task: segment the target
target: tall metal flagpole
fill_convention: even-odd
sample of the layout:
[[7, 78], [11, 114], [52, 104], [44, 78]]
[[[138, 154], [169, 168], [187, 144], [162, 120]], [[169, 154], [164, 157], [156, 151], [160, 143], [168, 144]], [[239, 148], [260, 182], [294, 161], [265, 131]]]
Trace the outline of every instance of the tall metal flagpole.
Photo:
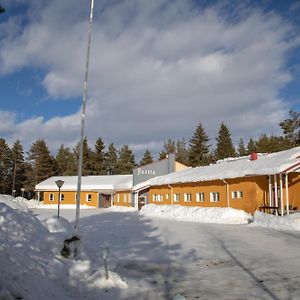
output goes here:
[[[91, 0], [90, 9], [89, 27], [88, 38], [87, 53], [86, 60], [85, 77], [83, 93], [82, 111], [81, 120], [81, 136], [79, 156], [78, 169], [77, 195], [76, 204], [76, 214], [74, 232], [74, 236], [78, 238], [79, 238], [79, 223], [80, 211], [81, 189], [82, 166], [83, 156], [83, 152], [84, 130], [84, 126], [85, 114], [87, 98], [87, 84], [88, 78], [89, 60], [90, 52], [91, 36], [92, 30], [93, 14], [94, 0]], [[78, 244], [76, 241], [75, 246], [75, 250], [74, 255], [76, 256], [78, 252]]]

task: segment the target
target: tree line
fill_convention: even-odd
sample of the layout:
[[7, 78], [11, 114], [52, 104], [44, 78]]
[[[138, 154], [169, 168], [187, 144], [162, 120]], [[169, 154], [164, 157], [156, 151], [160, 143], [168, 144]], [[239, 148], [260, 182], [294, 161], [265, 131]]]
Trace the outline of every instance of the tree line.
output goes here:
[[[262, 134], [257, 140], [250, 138], [246, 144], [241, 137], [235, 149], [229, 129], [222, 121], [217, 135], [215, 149], [213, 149], [208, 135], [200, 121], [193, 134], [187, 142], [185, 138], [175, 141], [169, 139], [164, 142], [162, 151], [157, 154], [159, 160], [167, 157], [168, 153], [176, 153], [176, 161], [192, 167], [203, 166], [228, 157], [244, 156], [254, 152], [275, 152], [288, 149], [300, 145], [300, 113], [291, 110], [288, 118], [278, 124], [282, 130], [282, 136]], [[52, 176], [60, 176], [77, 175], [79, 151], [79, 142], [72, 150], [62, 145], [58, 150], [56, 156], [51, 155], [45, 140], [41, 139], [34, 141], [25, 156], [23, 147], [18, 139], [11, 148], [5, 140], [0, 137], [0, 193], [14, 194], [16, 196], [23, 194], [21, 189], [25, 189], [27, 195], [33, 192], [36, 184]], [[83, 176], [91, 175], [130, 174], [135, 166], [142, 166], [153, 162], [153, 156], [150, 150], [146, 150], [140, 162], [136, 163], [134, 154], [127, 144], [118, 149], [112, 142], [107, 148], [101, 138], [97, 139], [93, 148], [89, 147], [86, 137], [83, 143], [83, 165], [82, 172]]]

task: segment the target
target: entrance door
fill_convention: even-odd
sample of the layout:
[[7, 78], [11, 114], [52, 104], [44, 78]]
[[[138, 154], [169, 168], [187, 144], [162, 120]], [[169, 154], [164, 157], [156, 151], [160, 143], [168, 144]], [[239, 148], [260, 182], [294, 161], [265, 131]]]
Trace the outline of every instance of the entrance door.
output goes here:
[[99, 206], [105, 208], [107, 208], [111, 206], [111, 195], [109, 194], [99, 194]]
[[146, 197], [144, 196], [140, 196], [138, 199], [138, 210], [140, 210], [146, 203]]

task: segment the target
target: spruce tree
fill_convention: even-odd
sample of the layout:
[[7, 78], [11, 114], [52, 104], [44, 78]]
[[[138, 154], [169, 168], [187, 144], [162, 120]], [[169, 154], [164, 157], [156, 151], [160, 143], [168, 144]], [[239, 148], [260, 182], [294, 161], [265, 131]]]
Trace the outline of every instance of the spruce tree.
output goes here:
[[131, 174], [135, 166], [134, 154], [133, 153], [131, 149], [129, 149], [128, 145], [123, 145], [119, 152], [119, 155], [116, 166], [117, 168], [117, 174]]
[[32, 177], [30, 189], [33, 191], [35, 187], [35, 185], [48, 178], [55, 174], [55, 167], [54, 169], [55, 163], [54, 158], [51, 156], [47, 146], [45, 140], [39, 139], [31, 145], [31, 147], [28, 153], [28, 160], [31, 165], [32, 169]]
[[[82, 176], [86, 176], [91, 175], [94, 173], [94, 169], [93, 158], [94, 154], [93, 152], [88, 145], [88, 142], [86, 136], [83, 141], [82, 160]], [[79, 157], [80, 147], [80, 141], [76, 146], [74, 150], [74, 155], [75, 153], [77, 168], [78, 168]]]
[[55, 159], [57, 168], [57, 175], [61, 176], [65, 176], [76, 175], [77, 173], [76, 163], [74, 155], [70, 150], [69, 148], [65, 148], [64, 145], [61, 145], [58, 151]]
[[272, 152], [272, 148], [270, 144], [270, 140], [268, 136], [266, 134], [262, 134], [256, 142], [256, 146], [257, 152], [262, 153], [270, 153]]
[[11, 194], [12, 192], [12, 173], [11, 154], [11, 150], [9, 146], [3, 138], [0, 138], [0, 193], [5, 194], [3, 193]]
[[182, 140], [178, 140], [176, 144], [176, 161], [185, 165], [188, 165], [189, 163], [189, 151], [187, 148], [187, 144], [185, 139], [183, 138]]
[[256, 144], [254, 140], [251, 138], [250, 138], [248, 143], [247, 146], [247, 153], [248, 155], [252, 153], [257, 152]]
[[105, 152], [105, 168], [106, 174], [110, 175], [114, 175], [117, 174], [117, 170], [116, 166], [117, 162], [117, 150], [114, 145], [115, 144], [111, 143], [108, 148], [107, 152]]
[[139, 166], [143, 166], [149, 164], [153, 162], [153, 157], [151, 153], [147, 148], [146, 150], [141, 161], [140, 162]]
[[166, 159], [167, 155], [170, 153], [174, 153], [176, 152], [175, 141], [174, 141], [170, 139], [166, 140], [168, 141], [164, 141], [164, 144], [163, 149], [160, 153], [159, 151], [159, 160]]
[[244, 142], [242, 138], [240, 138], [238, 143], [238, 147], [237, 151], [239, 156], [245, 156], [247, 155], [247, 151], [245, 147]]
[[208, 145], [209, 139], [209, 138], [204, 129], [201, 123], [199, 123], [193, 135], [190, 139], [189, 144], [189, 165], [193, 167], [206, 165], [209, 164], [209, 149], [211, 145], [209, 143]]
[[287, 142], [291, 145], [289, 146], [292, 147], [300, 146], [300, 113], [299, 113], [292, 110], [289, 113], [289, 118], [283, 121], [279, 124], [282, 130]]
[[104, 143], [101, 138], [98, 138], [95, 144], [94, 157], [93, 161], [94, 167], [93, 166], [94, 171], [94, 175], [103, 175], [107, 174], [107, 172], [105, 168], [105, 151], [104, 153], [105, 147]]
[[23, 148], [23, 147], [18, 139], [14, 144], [11, 150], [12, 173], [12, 189], [16, 191], [16, 196], [22, 194], [21, 190], [19, 189], [23, 188], [24, 183], [26, 178], [25, 171], [25, 164]]
[[230, 132], [226, 125], [222, 122], [219, 131], [217, 139], [216, 137], [217, 143], [215, 153], [216, 160], [231, 157], [235, 157], [236, 155], [235, 149], [233, 145]]

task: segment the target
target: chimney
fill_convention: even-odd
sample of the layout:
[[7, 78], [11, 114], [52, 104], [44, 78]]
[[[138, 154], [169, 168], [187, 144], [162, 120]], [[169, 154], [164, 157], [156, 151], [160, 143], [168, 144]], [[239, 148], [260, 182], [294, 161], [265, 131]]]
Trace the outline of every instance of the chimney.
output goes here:
[[258, 153], [254, 152], [250, 154], [250, 160], [252, 161], [257, 160], [257, 154]]

